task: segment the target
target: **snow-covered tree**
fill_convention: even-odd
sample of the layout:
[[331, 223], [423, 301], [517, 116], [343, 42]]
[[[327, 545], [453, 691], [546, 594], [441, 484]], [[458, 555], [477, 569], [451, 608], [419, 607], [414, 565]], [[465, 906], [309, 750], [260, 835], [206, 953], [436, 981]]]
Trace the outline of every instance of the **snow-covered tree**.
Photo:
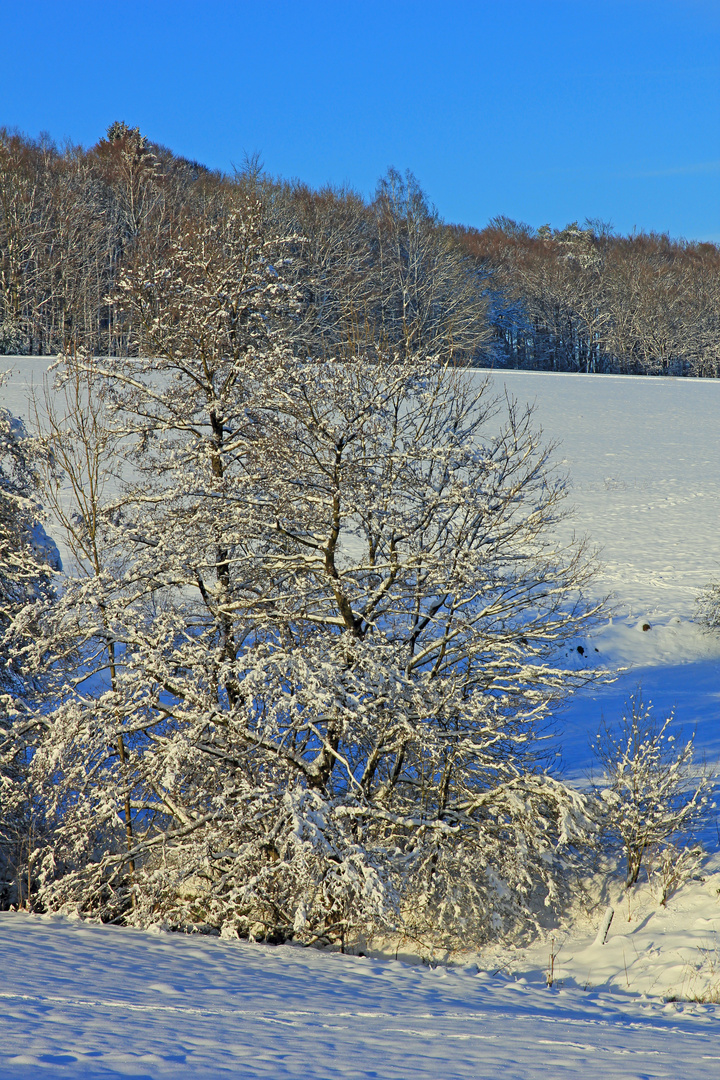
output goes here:
[[53, 600], [53, 578], [60, 565], [57, 549], [41, 525], [41, 510], [36, 497], [36, 473], [30, 444], [21, 421], [5, 410], [0, 410], [0, 875], [0, 902], [12, 900], [23, 902], [23, 870], [36, 826], [34, 807], [24, 785], [28, 763], [38, 736], [38, 727], [35, 710], [43, 685], [34, 654], [40, 613], [45, 611]]
[[[135, 845], [122, 710], [114, 711], [107, 731], [96, 724], [92, 750], [84, 736], [78, 743], [74, 717], [79, 703], [117, 692], [117, 665], [124, 646], [124, 626], [117, 613], [128, 604], [122, 576], [127, 557], [121, 528], [117, 528], [120, 455], [102, 398], [103, 382], [94, 377], [92, 361], [73, 352], [54, 366], [53, 383], [34, 396], [34, 418], [41, 455], [40, 492], [71, 557], [61, 593], [43, 627], [43, 644], [53, 658], [56, 686], [62, 686], [62, 673], [68, 677], [60, 696], [66, 699], [66, 709], [55, 711], [51, 734], [40, 743], [32, 762], [30, 781], [38, 789], [40, 801], [55, 815], [52, 849], [35, 859], [38, 876], [55, 878], [62, 866], [84, 864], [98, 845], [124, 835], [126, 851]], [[125, 884], [131, 884], [135, 861], [128, 855]], [[88, 762], [95, 757], [103, 775], [101, 785]], [[56, 788], [56, 769], [62, 769], [63, 784]]]
[[620, 721], [612, 727], [603, 722], [594, 745], [595, 754], [604, 771], [600, 793], [606, 805], [606, 827], [610, 835], [620, 842], [626, 858], [626, 886], [634, 886], [647, 855], [654, 853], [661, 876], [673, 880], [662, 852], [667, 847], [676, 862], [687, 857], [689, 849], [676, 850], [673, 841], [686, 841], [702, 816], [708, 801], [709, 780], [704, 770], [692, 770], [693, 739], [677, 742], [672, 727], [673, 713], [661, 720], [654, 716], [651, 703], [645, 704], [639, 690], [629, 698]]
[[442, 356], [444, 360], [464, 364], [476, 362], [490, 339], [485, 291], [475, 266], [454, 243], [413, 175], [408, 171], [404, 177], [392, 167], [379, 182], [373, 207], [376, 230], [373, 241], [376, 282], [374, 291], [377, 323], [376, 333], [385, 344], [408, 359], [419, 354]]
[[[564, 489], [527, 411], [491, 402], [487, 390], [435, 359], [389, 356], [379, 362], [352, 355], [317, 361], [292, 351], [296, 305], [282, 238], [270, 234], [257, 205], [249, 203], [177, 236], [162, 264], [138, 261], [119, 284], [125, 311], [142, 333], [142, 356], [99, 371], [140, 478], [105, 515], [105, 529], [121, 532], [128, 556], [117, 576], [112, 618], [118, 648], [113, 685], [97, 696], [72, 694], [53, 717], [53, 736], [36, 760], [56, 777], [56, 812], [65, 860], [61, 873], [47, 865], [45, 902], [119, 914], [135, 895], [135, 919], [224, 926], [245, 934], [335, 940], [385, 924], [455, 940], [514, 926], [541, 896], [553, 901], [563, 862], [587, 826], [583, 799], [543, 772], [538, 734], [551, 706], [584, 677], [561, 666], [562, 645], [587, 629], [598, 609], [581, 598], [593, 568], [582, 545], [559, 548], [553, 527], [563, 513]], [[121, 844], [123, 792], [131, 791], [134, 847]], [[111, 747], [122, 729], [125, 761]], [[74, 791], [69, 811], [62, 783]]]

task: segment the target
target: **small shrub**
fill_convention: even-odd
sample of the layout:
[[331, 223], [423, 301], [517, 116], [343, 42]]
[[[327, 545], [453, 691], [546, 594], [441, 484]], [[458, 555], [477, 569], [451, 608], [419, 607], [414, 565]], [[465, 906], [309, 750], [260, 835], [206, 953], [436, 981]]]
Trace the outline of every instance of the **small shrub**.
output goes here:
[[706, 585], [699, 595], [696, 601], [696, 615], [697, 621], [710, 630], [720, 629], [720, 582]]
[[619, 724], [612, 727], [603, 722], [594, 745], [595, 754], [604, 771], [604, 785], [600, 792], [605, 808], [605, 826], [607, 834], [622, 845], [626, 859], [626, 886], [630, 887], [637, 882], [646, 852], [656, 851], [656, 863], [663, 887], [663, 904], [680, 880], [679, 876], [692, 863], [691, 848], [675, 846], [675, 839], [687, 838], [704, 814], [708, 802], [709, 778], [705, 771], [692, 775], [690, 769], [693, 757], [693, 739], [677, 741], [671, 730], [673, 712], [662, 720], [654, 718], [651, 703], [645, 704], [639, 690], [629, 698]]

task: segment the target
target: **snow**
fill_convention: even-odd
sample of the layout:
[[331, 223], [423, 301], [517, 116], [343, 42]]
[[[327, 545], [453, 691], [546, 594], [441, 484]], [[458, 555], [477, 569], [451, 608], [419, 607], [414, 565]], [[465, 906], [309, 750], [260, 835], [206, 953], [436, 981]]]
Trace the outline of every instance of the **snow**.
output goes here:
[[716, 527], [720, 516], [720, 430], [718, 426], [720, 387], [718, 380], [560, 374], [510, 371], [491, 374], [493, 385], [502, 391], [503, 386], [521, 402], [535, 403], [537, 420], [548, 440], [558, 443], [558, 461], [569, 472], [575, 513], [571, 525], [578, 535], [587, 534], [600, 549], [603, 566], [600, 588], [617, 594], [621, 612], [636, 623], [641, 618], [664, 623], [674, 616], [690, 617], [698, 590], [709, 580], [720, 576], [720, 550]]
[[261, 1077], [318, 1080], [374, 1077], [422, 1080], [512, 1077], [530, 1079], [564, 1072], [587, 1078], [677, 1077], [691, 1073], [698, 1080], [717, 1076], [720, 1059], [720, 1007], [667, 1004], [631, 996], [553, 987], [470, 967], [460, 970], [321, 953], [290, 946], [272, 947], [213, 939], [90, 926], [58, 918], [0, 915], [0, 946], [5, 963], [0, 1070], [2, 1077]]
[[26, 423], [29, 417], [29, 402], [33, 390], [42, 391], [43, 381], [50, 365], [57, 359], [49, 356], [17, 357], [0, 357], [0, 374], [5, 373], [8, 379], [0, 388], [0, 404]]
[[[662, 907], [648, 886], [594, 897], [572, 928], [526, 948], [462, 956], [460, 968], [322, 953], [289, 946], [277, 947], [81, 924], [58, 917], [0, 914], [3, 1015], [0, 1025], [0, 1076], [387, 1077], [536, 1077], [562, 1069], [586, 1077], [716, 1077], [720, 1072], [720, 858], [713, 856], [700, 879], [690, 881]], [[720, 638], [704, 634], [692, 620], [695, 595], [706, 582], [720, 578], [720, 459], [717, 418], [720, 413], [720, 381], [571, 375], [512, 371], [489, 375], [496, 390], [536, 404], [536, 421], [558, 446], [557, 458], [569, 475], [574, 518], [564, 526], [602, 548], [598, 592], [612, 594], [614, 616], [592, 639], [574, 644], [567, 663], [625, 668], [613, 684], [575, 697], [558, 719], [558, 748], [566, 778], [582, 785], [593, 765], [589, 742], [603, 714], [610, 722], [638, 684], [661, 716], [675, 707], [677, 727], [696, 735], [696, 747], [711, 761], [720, 759]], [[0, 405], [26, 419], [28, 385], [39, 385], [50, 358], [4, 358], [15, 373], [0, 391]], [[610, 903], [615, 911], [605, 945], [598, 942], [598, 928]], [[718, 849], [715, 828], [704, 839]]]

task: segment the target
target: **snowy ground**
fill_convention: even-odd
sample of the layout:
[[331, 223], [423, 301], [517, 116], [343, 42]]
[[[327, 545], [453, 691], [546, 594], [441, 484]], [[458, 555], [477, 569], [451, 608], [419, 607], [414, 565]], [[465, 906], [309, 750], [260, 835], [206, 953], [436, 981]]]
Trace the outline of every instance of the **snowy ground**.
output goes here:
[[568, 776], [581, 779], [593, 765], [588, 736], [603, 714], [608, 721], [618, 714], [626, 697], [639, 685], [660, 714], [676, 708], [677, 724], [689, 735], [697, 729], [697, 747], [711, 760], [720, 760], [720, 639], [703, 634], [692, 621], [695, 598], [703, 585], [720, 577], [720, 381], [616, 376], [574, 375], [513, 371], [491, 374], [495, 388], [536, 405], [535, 417], [548, 440], [558, 443], [557, 458], [569, 475], [574, 514], [566, 529], [588, 537], [600, 550], [602, 569], [596, 591], [610, 595], [616, 615], [585, 648], [590, 663], [627, 668], [617, 681], [602, 691], [576, 697], [562, 717], [562, 756]]
[[[309, 951], [87, 926], [56, 918], [0, 914], [0, 997], [5, 998], [0, 1030], [0, 1077], [70, 1076], [335, 1077], [529, 1078], [558, 1072], [587, 1078], [718, 1077], [720, 1071], [720, 900], [720, 858], [713, 856], [701, 880], [690, 882], [663, 908], [646, 885], [628, 899], [612, 889], [579, 917], [571, 933], [558, 933], [527, 949], [462, 957], [463, 968], [435, 968], [392, 960], [343, 957]], [[588, 742], [603, 714], [610, 722], [638, 683], [660, 713], [675, 707], [678, 727], [697, 732], [697, 746], [711, 761], [720, 759], [720, 640], [704, 636], [692, 622], [694, 598], [705, 581], [720, 578], [720, 381], [661, 379], [512, 372], [491, 375], [496, 390], [536, 404], [536, 417], [570, 475], [575, 516], [571, 527], [600, 547], [603, 569], [597, 590], [614, 594], [615, 616], [572, 660], [626, 668], [617, 681], [601, 690], [577, 696], [558, 720], [562, 732], [558, 744], [566, 776], [582, 784], [593, 764]], [[16, 372], [0, 393], [0, 404], [26, 418], [28, 382], [40, 384], [48, 359], [4, 360]], [[595, 943], [598, 925], [609, 902], [616, 910], [606, 945]], [[711, 828], [705, 839], [718, 850], [720, 834]]]
[[720, 1007], [665, 1003], [625, 995], [546, 986], [471, 967], [459, 971], [336, 955], [286, 946], [274, 947], [84, 925], [62, 919], [0, 914], [0, 953], [4, 962], [0, 1048], [1, 1077], [221, 1077], [317, 1080], [363, 1078], [443, 1080], [581, 1076], [586, 1080], [692, 1076], [696, 1080], [717, 1077], [720, 1071]]
[[601, 551], [604, 566], [602, 582], [607, 590], [617, 592], [621, 608], [628, 616], [664, 619], [690, 616], [695, 595], [707, 578], [720, 577], [720, 546], [717, 529], [720, 509], [720, 381], [622, 376], [591, 376], [512, 371], [492, 374], [494, 385], [505, 386], [519, 401], [535, 403], [537, 420], [549, 440], [558, 443], [558, 459], [569, 472], [576, 511], [572, 524], [579, 535], [588, 534]]

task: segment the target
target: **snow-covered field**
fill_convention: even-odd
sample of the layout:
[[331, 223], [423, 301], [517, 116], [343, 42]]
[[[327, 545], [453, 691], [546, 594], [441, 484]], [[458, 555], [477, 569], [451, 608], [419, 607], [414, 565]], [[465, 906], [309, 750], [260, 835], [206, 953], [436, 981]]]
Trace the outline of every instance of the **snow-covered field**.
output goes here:
[[[647, 886], [621, 901], [619, 889], [579, 919], [572, 933], [558, 933], [524, 951], [465, 956], [456, 968], [324, 954], [308, 950], [148, 933], [10, 913], [0, 915], [0, 998], [0, 1077], [71, 1076], [304, 1077], [523, 1078], [550, 1075], [619, 1078], [720, 1076], [720, 916], [720, 859], [713, 857], [702, 880], [689, 883], [663, 909]], [[611, 686], [577, 697], [560, 718], [559, 750], [567, 777], [582, 783], [592, 765], [589, 741], [602, 714], [611, 721], [638, 683], [660, 712], [676, 707], [678, 727], [697, 731], [696, 746], [711, 760], [720, 759], [720, 641], [703, 635], [691, 621], [695, 596], [705, 581], [720, 578], [720, 381], [661, 379], [512, 372], [491, 375], [497, 390], [536, 404], [536, 417], [571, 477], [575, 530], [603, 549], [600, 591], [614, 594], [614, 619], [582, 647], [594, 662], [627, 668]], [[0, 392], [0, 403], [24, 418], [29, 378], [39, 384], [48, 359], [4, 360], [16, 372]], [[606, 944], [595, 944], [598, 923], [608, 902], [617, 909]], [[715, 829], [705, 839], [720, 847]]]

